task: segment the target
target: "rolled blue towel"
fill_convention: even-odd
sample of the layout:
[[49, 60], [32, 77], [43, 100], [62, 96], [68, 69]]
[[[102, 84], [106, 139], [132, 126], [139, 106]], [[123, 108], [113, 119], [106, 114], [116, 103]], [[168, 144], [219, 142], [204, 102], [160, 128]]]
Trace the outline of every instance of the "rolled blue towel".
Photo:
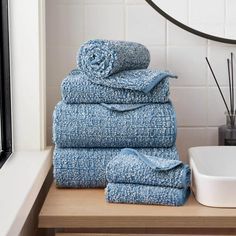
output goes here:
[[121, 41], [117, 41], [98, 39], [90, 40], [82, 45], [79, 51], [77, 58], [77, 63], [81, 70], [90, 77], [100, 77], [104, 78], [110, 75], [124, 70], [143, 69], [147, 68], [150, 62], [150, 54], [148, 50], [144, 45], [134, 42]]
[[175, 188], [167, 187], [153, 186], [133, 184], [108, 183], [105, 192], [107, 202], [116, 203], [121, 203], [144, 204], [155, 204], [160, 205], [179, 206], [183, 205], [187, 200], [190, 193], [190, 188], [184, 189]]
[[168, 101], [169, 91], [169, 82], [168, 78], [163, 78], [149, 93], [145, 93], [141, 91], [128, 89], [124, 88], [116, 88], [114, 84], [112, 86], [101, 85], [93, 82], [88, 79], [80, 70], [77, 69], [72, 71], [63, 81], [61, 85], [61, 90], [62, 98], [65, 103], [134, 103], [164, 103]]
[[59, 147], [142, 147], [170, 147], [175, 144], [176, 136], [176, 118], [172, 103], [156, 104], [72, 104], [65, 104], [64, 102], [60, 102], [56, 107], [53, 116], [53, 137], [55, 144]]
[[[117, 148], [60, 148], [56, 147], [54, 151], [53, 160], [53, 169], [55, 182], [58, 187], [67, 188], [103, 188], [107, 185], [106, 176], [106, 167], [109, 161], [110, 161], [119, 153], [121, 149]], [[163, 158], [170, 159], [178, 159], [179, 157], [176, 147], [166, 149], [160, 148], [148, 148], [138, 149], [140, 153], [143, 153], [149, 155], [160, 155], [160, 153], [163, 153]]]
[[108, 182], [117, 183], [137, 184], [146, 185], [160, 186], [164, 187], [183, 188], [187, 188], [190, 184], [190, 169], [188, 165], [182, 163], [180, 160], [168, 159], [164, 158], [166, 150], [168, 153], [168, 149], [162, 149], [164, 152], [160, 152], [158, 156], [151, 156], [145, 155], [133, 149], [127, 148], [126, 149], [122, 149], [120, 153], [113, 159], [108, 163], [106, 170], [106, 177]]

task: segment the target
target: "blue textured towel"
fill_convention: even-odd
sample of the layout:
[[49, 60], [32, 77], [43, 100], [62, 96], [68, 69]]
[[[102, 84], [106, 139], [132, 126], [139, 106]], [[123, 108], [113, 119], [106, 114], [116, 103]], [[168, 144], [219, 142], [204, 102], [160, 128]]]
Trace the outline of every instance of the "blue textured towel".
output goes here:
[[101, 77], [103, 78], [115, 73], [126, 70], [139, 69], [143, 69], [147, 68], [150, 62], [150, 54], [148, 50], [144, 45], [137, 43], [133, 42], [121, 41], [117, 41], [98, 39], [90, 40], [82, 45], [78, 54], [77, 59], [77, 63], [80, 68], [90, 77]]
[[162, 205], [179, 206], [183, 205], [186, 201], [190, 193], [190, 188], [184, 189], [166, 187], [152, 186], [144, 185], [130, 184], [108, 183], [106, 190], [106, 201], [114, 203], [122, 203], [145, 204], [155, 204]]
[[167, 71], [163, 71], [146, 69], [140, 69], [138, 70], [134, 70], [122, 71], [105, 78], [87, 77], [87, 79], [94, 83], [101, 85], [110, 87], [114, 88], [127, 89], [136, 91], [140, 91], [144, 93], [148, 93], [154, 89], [154, 87], [164, 79], [169, 77], [173, 78], [177, 78], [176, 76]]
[[[149, 104], [133, 110], [127, 111], [113, 111], [117, 105], [121, 110], [122, 104], [112, 104], [112, 109], [99, 104], [67, 104], [60, 102], [56, 107], [54, 112], [53, 131], [53, 136], [55, 144], [59, 147], [141, 147], [170, 147], [175, 144], [176, 136], [176, 119], [174, 110], [171, 103], [157, 104]], [[125, 108], [128, 104], [123, 104]]]
[[[54, 151], [53, 160], [53, 164], [54, 176], [56, 183], [58, 187], [71, 188], [92, 188], [105, 187], [107, 182], [106, 181], [106, 169], [107, 163], [119, 153], [121, 149], [113, 148], [58, 148], [56, 147]], [[164, 158], [169, 159], [178, 159], [179, 157], [178, 153], [175, 147], [170, 148], [149, 148], [137, 149], [142, 153], [149, 155], [160, 155]]]
[[146, 185], [150, 185], [166, 187], [187, 188], [190, 184], [190, 170], [189, 166], [184, 164], [178, 160], [172, 160], [163, 158], [164, 153], [160, 153], [160, 155], [152, 156], [148, 156], [140, 153], [136, 150], [127, 148], [126, 149], [122, 149], [120, 153], [113, 159], [108, 163], [106, 171], [106, 175], [108, 182], [117, 183], [139, 184]]
[[80, 70], [77, 69], [72, 71], [63, 81], [61, 87], [62, 98], [64, 102], [69, 103], [163, 103], [168, 101], [169, 91], [169, 81], [167, 78], [163, 78], [150, 92], [145, 94], [144, 92], [140, 91], [122, 88], [118, 88], [101, 85], [95, 83], [90, 81]]

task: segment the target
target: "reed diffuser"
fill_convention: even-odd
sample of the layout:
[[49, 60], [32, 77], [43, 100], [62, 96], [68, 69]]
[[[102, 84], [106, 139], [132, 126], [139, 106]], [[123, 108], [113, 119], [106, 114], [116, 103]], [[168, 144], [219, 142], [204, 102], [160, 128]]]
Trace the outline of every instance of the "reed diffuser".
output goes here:
[[206, 60], [211, 72], [219, 91], [225, 106], [226, 110], [225, 114], [226, 116], [226, 124], [219, 127], [218, 130], [218, 144], [220, 145], [235, 146], [236, 144], [236, 133], [235, 114], [236, 114], [234, 104], [234, 69], [233, 54], [231, 51], [231, 57], [227, 59], [228, 78], [229, 86], [229, 106], [228, 106], [222, 91], [217, 80], [214, 72], [207, 57], [206, 56]]

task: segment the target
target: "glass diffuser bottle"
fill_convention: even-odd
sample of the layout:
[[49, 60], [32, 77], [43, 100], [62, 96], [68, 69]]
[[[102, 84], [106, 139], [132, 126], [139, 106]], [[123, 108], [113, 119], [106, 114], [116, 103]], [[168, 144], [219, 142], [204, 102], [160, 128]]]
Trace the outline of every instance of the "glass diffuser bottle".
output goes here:
[[218, 144], [220, 145], [231, 146], [235, 146], [236, 144], [236, 113], [232, 114], [228, 114], [228, 112], [225, 112], [226, 118], [226, 125], [223, 125], [218, 128]]
[[234, 72], [233, 67], [234, 69], [234, 64], [233, 60], [234, 56], [232, 52], [231, 53], [231, 59], [227, 59], [228, 76], [229, 86], [229, 98], [230, 98], [229, 102], [229, 106], [228, 106], [224, 96], [218, 82], [214, 72], [207, 57], [206, 56], [206, 60], [211, 72], [219, 91], [227, 111], [225, 114], [226, 116], [226, 125], [223, 125], [218, 128], [218, 145], [236, 146], [236, 123], [235, 125], [236, 112], [234, 103], [235, 99], [234, 94], [235, 87], [234, 86]]

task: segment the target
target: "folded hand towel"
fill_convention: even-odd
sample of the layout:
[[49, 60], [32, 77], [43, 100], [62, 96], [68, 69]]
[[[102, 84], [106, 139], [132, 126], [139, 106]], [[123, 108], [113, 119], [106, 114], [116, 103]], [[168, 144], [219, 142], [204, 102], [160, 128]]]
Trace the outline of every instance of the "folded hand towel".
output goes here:
[[141, 91], [128, 89], [124, 88], [116, 88], [114, 84], [109, 84], [112, 86], [101, 85], [93, 82], [88, 79], [80, 70], [76, 69], [71, 72], [62, 83], [61, 88], [62, 98], [65, 103], [164, 103], [168, 101], [169, 91], [169, 82], [168, 78], [163, 78], [149, 93], [145, 93]]
[[123, 70], [142, 69], [147, 68], [150, 62], [150, 54], [147, 48], [143, 45], [135, 42], [119, 41], [97, 39], [95, 40], [90, 40], [81, 46], [80, 50], [77, 57], [77, 63], [80, 68], [90, 77], [101, 77], [103, 78]]
[[153, 186], [133, 184], [108, 183], [106, 190], [106, 201], [114, 203], [122, 203], [145, 204], [157, 204], [162, 205], [179, 206], [183, 205], [186, 201], [190, 193], [190, 188], [184, 189], [165, 187]]
[[146, 69], [141, 69], [137, 70], [134, 70], [122, 71], [105, 78], [87, 77], [87, 79], [96, 84], [97, 84], [114, 88], [116, 88], [134, 90], [140, 91], [144, 93], [148, 93], [153, 90], [154, 87], [164, 79], [169, 77], [173, 78], [177, 78], [176, 76], [167, 71], [163, 71]]
[[[176, 119], [174, 110], [171, 103], [157, 104], [149, 104], [132, 110], [125, 104], [119, 104], [119, 108], [116, 109], [116, 104], [110, 105], [112, 109], [99, 104], [67, 104], [60, 102], [56, 107], [54, 112], [53, 133], [54, 142], [59, 147], [141, 147], [170, 147], [175, 144], [176, 136]], [[127, 111], [120, 111], [125, 109], [126, 106]], [[122, 105], [124, 106], [122, 110]]]
[[[110, 161], [120, 152], [120, 148], [60, 148], [56, 147], [54, 151], [53, 160], [53, 167], [55, 182], [58, 187], [71, 188], [92, 188], [105, 187], [107, 182], [106, 181], [106, 167], [109, 161]], [[136, 149], [141, 153], [149, 155], [159, 155], [163, 152], [163, 158], [170, 159], [179, 159], [178, 153], [176, 147], [166, 149], [160, 148], [150, 148]]]
[[[160, 152], [158, 156], [148, 156], [140, 153], [136, 150], [127, 148], [126, 149], [122, 149], [120, 153], [113, 159], [108, 163], [106, 170], [106, 174], [108, 182], [117, 183], [140, 184], [146, 185], [150, 185], [166, 187], [183, 188], [187, 188], [190, 184], [190, 170], [189, 166], [184, 164], [178, 160], [173, 160], [164, 158], [165, 149], [161, 149], [164, 151]], [[168, 153], [168, 148], [166, 150]]]

